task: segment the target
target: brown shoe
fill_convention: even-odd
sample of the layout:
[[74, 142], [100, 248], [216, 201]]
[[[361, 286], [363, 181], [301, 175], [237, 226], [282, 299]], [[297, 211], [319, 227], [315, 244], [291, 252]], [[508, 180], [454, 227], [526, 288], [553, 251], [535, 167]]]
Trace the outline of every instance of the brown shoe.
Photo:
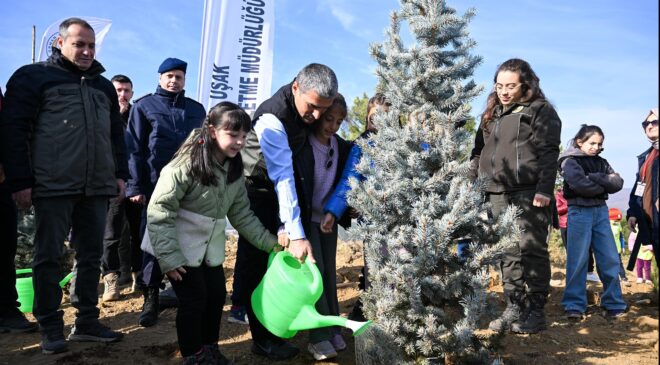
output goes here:
[[120, 294], [119, 296], [118, 283], [118, 273], [110, 273], [103, 276], [104, 286], [104, 292], [102, 298], [103, 302], [114, 301], [119, 300]]

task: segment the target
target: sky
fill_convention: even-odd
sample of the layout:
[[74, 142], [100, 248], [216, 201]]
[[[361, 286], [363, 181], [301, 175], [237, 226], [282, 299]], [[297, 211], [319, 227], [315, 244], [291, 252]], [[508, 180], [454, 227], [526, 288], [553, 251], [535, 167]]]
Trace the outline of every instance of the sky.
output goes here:
[[[489, 0], [450, 0], [446, 2], [461, 14], [473, 7], [477, 12], [467, 28], [477, 44], [473, 53], [484, 58], [472, 77], [475, 82], [484, 86], [486, 91], [472, 102], [474, 117], [483, 111], [487, 91], [491, 90], [495, 69], [505, 60], [515, 57], [527, 60], [541, 79], [541, 87], [562, 120], [562, 145], [566, 145], [583, 123], [595, 124], [604, 129], [605, 149], [602, 155], [625, 180], [624, 187], [631, 187], [635, 179], [636, 156], [650, 146], [640, 124], [650, 109], [658, 106], [658, 23], [658, 0], [558, 0], [554, 1], [526, 0], [493, 1]], [[166, 57], [178, 57], [188, 62], [186, 90], [189, 97], [196, 96], [203, 0], [130, 0], [96, 1], [68, 0], [0, 0], [0, 86], [4, 91], [7, 80], [18, 67], [31, 62], [32, 25], [36, 26], [37, 50], [43, 33], [51, 23], [68, 16], [89, 16], [111, 19], [113, 24], [103, 43], [98, 59], [106, 69], [106, 78], [118, 73], [126, 74], [133, 80], [136, 97], [155, 91], [158, 79], [157, 68]], [[302, 66], [312, 62], [324, 63], [334, 69], [339, 79], [339, 88], [349, 101], [365, 93], [372, 94], [377, 81], [374, 71], [376, 66], [368, 51], [369, 44], [383, 42], [391, 11], [400, 8], [397, 0], [275, 0], [275, 34], [272, 91], [292, 80]]]

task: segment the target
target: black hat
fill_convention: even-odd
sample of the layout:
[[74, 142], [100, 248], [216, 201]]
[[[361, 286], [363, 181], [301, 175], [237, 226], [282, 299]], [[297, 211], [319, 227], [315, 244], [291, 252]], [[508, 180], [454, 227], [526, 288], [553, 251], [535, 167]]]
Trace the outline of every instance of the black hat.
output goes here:
[[187, 63], [179, 59], [175, 58], [166, 58], [162, 63], [158, 69], [158, 73], [161, 74], [168, 71], [175, 70], [180, 70], [186, 73], [187, 65]]

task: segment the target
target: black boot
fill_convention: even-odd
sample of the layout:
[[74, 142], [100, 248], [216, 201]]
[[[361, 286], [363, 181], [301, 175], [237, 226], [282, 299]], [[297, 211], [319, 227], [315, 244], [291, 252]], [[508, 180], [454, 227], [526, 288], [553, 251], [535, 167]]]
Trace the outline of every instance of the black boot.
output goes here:
[[513, 323], [521, 319], [525, 310], [525, 293], [522, 291], [514, 291], [512, 292], [505, 292], [507, 304], [506, 308], [500, 317], [490, 322], [488, 328], [493, 331], [500, 332], [510, 329]]
[[159, 303], [159, 288], [148, 287], [143, 290], [144, 300], [142, 311], [139, 317], [139, 325], [143, 327], [148, 327], [152, 326], [156, 324], [158, 319]]
[[511, 327], [511, 331], [515, 333], [528, 334], [534, 334], [546, 329], [546, 319], [544, 309], [547, 299], [547, 293], [532, 293], [528, 294], [529, 306], [529, 311], [525, 319], [515, 323]]

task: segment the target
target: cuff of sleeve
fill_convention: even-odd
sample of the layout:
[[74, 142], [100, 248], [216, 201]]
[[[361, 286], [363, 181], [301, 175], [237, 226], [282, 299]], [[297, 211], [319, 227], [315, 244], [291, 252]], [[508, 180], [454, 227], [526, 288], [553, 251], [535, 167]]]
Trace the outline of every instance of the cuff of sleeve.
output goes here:
[[289, 225], [289, 239], [292, 240], [304, 239], [306, 238], [304, 230], [302, 224], [298, 221], [296, 222], [291, 222], [293, 223]]

